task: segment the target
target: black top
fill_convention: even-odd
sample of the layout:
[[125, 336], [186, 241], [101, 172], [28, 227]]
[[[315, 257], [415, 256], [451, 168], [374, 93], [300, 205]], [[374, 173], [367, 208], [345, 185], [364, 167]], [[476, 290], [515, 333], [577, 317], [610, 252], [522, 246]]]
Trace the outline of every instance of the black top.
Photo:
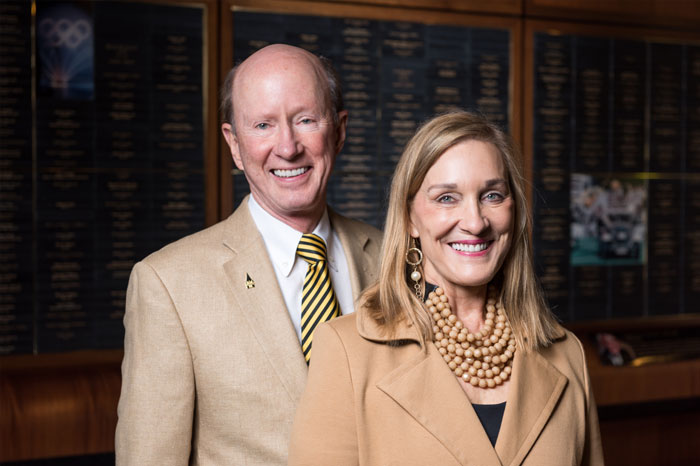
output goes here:
[[506, 402], [495, 404], [472, 404], [473, 407], [492, 445], [494, 447], [499, 433], [505, 408]]

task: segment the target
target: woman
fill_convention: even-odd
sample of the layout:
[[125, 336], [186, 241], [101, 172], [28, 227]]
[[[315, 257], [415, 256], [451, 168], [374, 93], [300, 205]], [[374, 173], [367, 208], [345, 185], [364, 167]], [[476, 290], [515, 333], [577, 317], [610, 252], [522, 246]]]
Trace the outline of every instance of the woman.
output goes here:
[[603, 465], [597, 416], [582, 348], [575, 336], [559, 326], [546, 307], [533, 270], [530, 248], [529, 218], [522, 177], [513, 145], [504, 133], [480, 117], [463, 111], [437, 116], [422, 127], [409, 142], [394, 174], [387, 218], [379, 282], [361, 296], [357, 313], [331, 321], [317, 330], [307, 386], [297, 412], [291, 442], [289, 465]]

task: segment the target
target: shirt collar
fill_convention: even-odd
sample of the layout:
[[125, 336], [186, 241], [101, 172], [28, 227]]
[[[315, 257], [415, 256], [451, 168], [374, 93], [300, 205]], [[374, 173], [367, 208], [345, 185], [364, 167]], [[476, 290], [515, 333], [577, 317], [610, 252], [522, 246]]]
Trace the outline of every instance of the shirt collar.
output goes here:
[[[296, 259], [296, 249], [303, 234], [276, 218], [259, 205], [251, 193], [248, 203], [249, 210], [254, 222], [264, 241], [272, 262], [284, 276], [289, 276]], [[337, 267], [330, 252], [329, 240], [332, 240], [332, 232], [327, 209], [324, 209], [323, 215], [313, 231], [313, 233], [321, 237], [327, 245], [328, 265], [336, 271]]]

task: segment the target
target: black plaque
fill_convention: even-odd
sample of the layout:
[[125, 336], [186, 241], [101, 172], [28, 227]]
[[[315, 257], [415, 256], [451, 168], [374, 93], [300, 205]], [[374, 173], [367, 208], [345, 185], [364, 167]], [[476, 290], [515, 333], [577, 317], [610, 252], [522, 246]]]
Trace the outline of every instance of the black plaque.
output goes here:
[[650, 131], [649, 135], [650, 155], [649, 169], [653, 172], [680, 172], [682, 165], [682, 128], [683, 94], [682, 87], [678, 84], [683, 82], [683, 74], [682, 69], [683, 61], [682, 46], [666, 44], [650, 44]]
[[614, 71], [613, 90], [614, 97], [613, 112], [613, 149], [612, 166], [614, 171], [621, 172], [641, 172], [645, 170], [644, 146], [645, 142], [645, 110], [647, 106], [646, 93], [647, 74], [646, 69], [646, 47], [644, 42], [615, 40], [613, 44]]
[[575, 159], [574, 168], [580, 172], [603, 172], [609, 170], [609, 147], [608, 143], [609, 125], [608, 85], [609, 75], [610, 40], [606, 39], [587, 37], [576, 37], [574, 50], [576, 59], [575, 74], [575, 112], [576, 124], [574, 149]]
[[683, 258], [684, 265], [683, 269], [684, 273], [683, 281], [684, 285], [684, 312], [700, 312], [700, 179], [693, 179], [687, 181], [685, 186], [684, 239], [683, 247], [684, 251]]
[[609, 268], [605, 266], [581, 266], [573, 268], [574, 272], [572, 277], [573, 305], [574, 317], [579, 320], [599, 320], [609, 317], [610, 287]]
[[700, 173], [700, 46], [688, 46], [686, 49], [686, 85], [687, 91], [684, 99], [686, 106], [686, 120], [685, 149], [686, 153], [685, 166], [685, 172]]
[[617, 266], [610, 268], [611, 278], [610, 277], [611, 291], [610, 316], [617, 318], [638, 317], [645, 315], [646, 311], [646, 302], [644, 274], [644, 267], [640, 266]]
[[471, 68], [470, 72], [472, 84], [471, 96], [472, 100], [465, 107], [475, 109], [490, 120], [497, 124], [505, 131], [509, 131], [508, 106], [508, 98], [510, 45], [508, 31], [495, 29], [484, 29], [476, 28], [472, 32]]
[[534, 113], [535, 123], [533, 168], [534, 194], [533, 198], [536, 263], [550, 305], [560, 318], [571, 319], [572, 313], [569, 273], [569, 227], [570, 223], [569, 206], [569, 178], [572, 148], [571, 133], [572, 100], [571, 39], [565, 36], [550, 36], [546, 34], [537, 34], [535, 38], [535, 56]]
[[681, 246], [682, 242], [681, 231], [682, 219], [681, 200], [681, 182], [674, 180], [650, 180], [649, 185], [649, 222], [648, 261], [649, 313], [653, 315], [675, 314], [681, 312], [680, 303], [682, 274], [681, 269]]
[[33, 348], [33, 242], [31, 124], [31, 89], [25, 84], [31, 80], [31, 16], [25, 2], [12, 1], [0, 3], [0, 211], [0, 355], [18, 352], [31, 352]]

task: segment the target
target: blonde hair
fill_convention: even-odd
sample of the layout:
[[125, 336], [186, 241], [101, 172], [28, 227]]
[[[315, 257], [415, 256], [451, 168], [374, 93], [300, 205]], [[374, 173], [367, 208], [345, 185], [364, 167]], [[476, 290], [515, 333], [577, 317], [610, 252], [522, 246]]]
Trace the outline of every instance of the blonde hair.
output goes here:
[[405, 261], [412, 240], [409, 233], [411, 202], [418, 191], [428, 171], [445, 151], [461, 141], [476, 140], [492, 144], [501, 156], [514, 205], [513, 237], [511, 247], [494, 281], [500, 283], [500, 296], [519, 348], [529, 351], [548, 346], [557, 334], [558, 326], [556, 319], [548, 309], [534, 271], [531, 248], [530, 219], [520, 162], [520, 155], [509, 137], [495, 125], [480, 116], [463, 111], [455, 111], [437, 116], [422, 125], [408, 143], [396, 168], [392, 182], [382, 249], [381, 265], [378, 282], [364, 292], [360, 298], [360, 304], [378, 324], [384, 327], [390, 336], [399, 322], [406, 319], [417, 328], [423, 345], [432, 338], [432, 320], [406, 279], [412, 270]]

